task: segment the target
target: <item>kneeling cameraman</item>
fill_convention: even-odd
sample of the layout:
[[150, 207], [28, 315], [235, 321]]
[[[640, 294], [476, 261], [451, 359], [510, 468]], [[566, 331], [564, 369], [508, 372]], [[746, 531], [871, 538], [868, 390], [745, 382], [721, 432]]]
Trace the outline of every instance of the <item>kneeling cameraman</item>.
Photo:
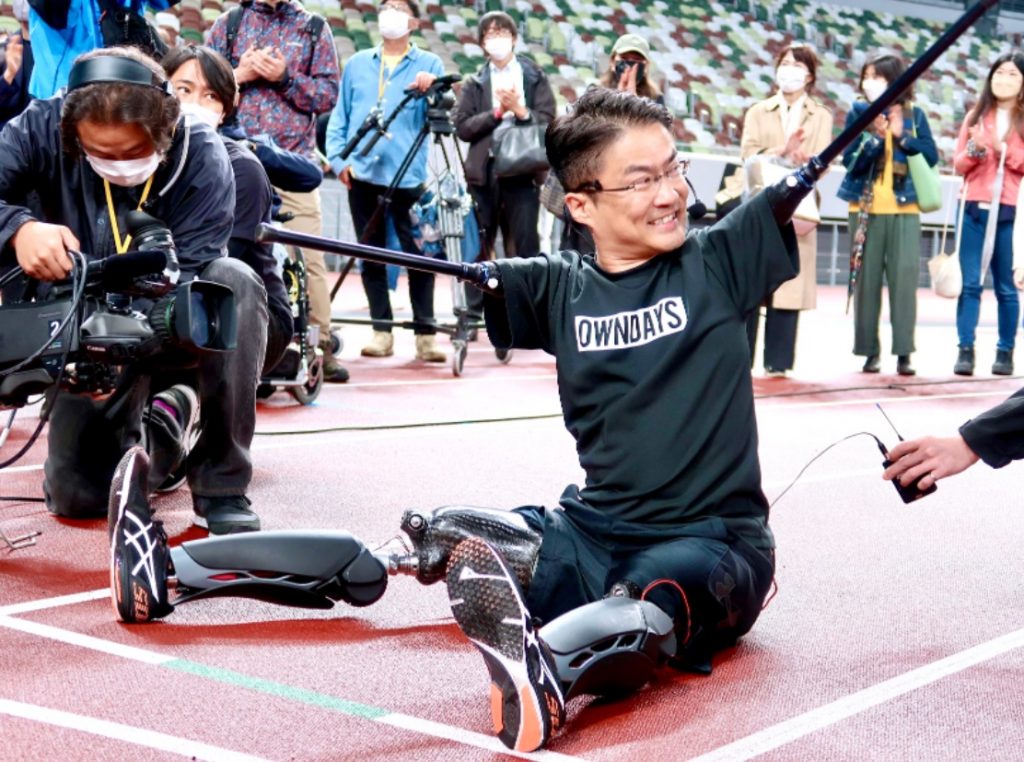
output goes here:
[[[86, 395], [58, 394], [53, 400], [44, 487], [49, 510], [60, 517], [87, 518], [105, 516], [112, 473], [123, 452], [142, 439], [142, 413], [150, 394], [152, 374], [195, 363], [204, 427], [189, 459], [188, 475], [197, 522], [215, 534], [259, 529], [259, 521], [244, 496], [252, 473], [249, 450], [255, 423], [255, 389], [266, 345], [267, 303], [264, 286], [249, 267], [224, 255], [233, 222], [234, 188], [232, 172], [222, 142], [207, 126], [185, 122], [160, 66], [133, 49], [111, 48], [86, 53], [74, 62], [66, 95], [35, 102], [0, 134], [0, 262], [11, 265], [13, 256], [27, 275], [46, 282], [67, 278], [73, 267], [66, 250], [79, 249], [92, 261], [128, 251], [124, 220], [126, 213], [140, 208], [163, 222], [172, 234], [184, 280], [196, 277], [230, 287], [240, 315], [235, 351], [187, 358], [177, 351], [161, 351], [141, 366], [129, 367], [116, 393], [104, 402]], [[42, 221], [25, 206], [26, 195], [33, 190], [39, 195]]]

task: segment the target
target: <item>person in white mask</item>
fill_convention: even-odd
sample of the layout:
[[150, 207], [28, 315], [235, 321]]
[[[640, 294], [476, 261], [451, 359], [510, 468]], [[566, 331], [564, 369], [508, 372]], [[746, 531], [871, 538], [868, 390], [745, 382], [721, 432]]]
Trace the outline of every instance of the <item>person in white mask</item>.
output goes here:
[[[851, 242], [858, 264], [851, 268], [851, 275], [859, 266], [853, 294], [855, 320], [854, 355], [866, 357], [862, 369], [863, 373], [879, 373], [881, 346], [879, 334], [883, 277], [888, 286], [890, 320], [892, 329], [891, 353], [897, 356], [896, 371], [901, 376], [915, 375], [910, 356], [915, 350], [914, 341], [921, 238], [918, 196], [908, 164], [908, 157], [920, 154], [931, 168], [938, 164], [938, 153], [925, 112], [912, 103], [913, 91], [911, 86], [846, 149], [842, 158], [847, 171], [838, 191], [839, 198], [849, 203]], [[901, 59], [889, 53], [880, 53], [868, 58], [861, 71], [859, 86], [865, 100], [855, 101], [847, 115], [846, 126], [850, 125], [903, 74], [906, 66]]]
[[[760, 160], [790, 167], [801, 166], [812, 156], [824, 149], [832, 137], [833, 115], [813, 94], [818, 62], [814, 50], [808, 45], [793, 43], [782, 48], [776, 58], [776, 91], [771, 97], [757, 103], [748, 110], [744, 119], [741, 144], [741, 157], [745, 160]], [[765, 324], [763, 364], [766, 376], [783, 377], [794, 367], [799, 313], [816, 307], [816, 256], [817, 248], [816, 225], [802, 223], [797, 229], [800, 254], [800, 271], [797, 277], [781, 285], [774, 293], [765, 308]], [[754, 310], [748, 321], [748, 335], [753, 363], [761, 310]]]
[[[0, 267], [20, 266], [25, 275], [43, 282], [68, 278], [73, 266], [68, 250], [81, 251], [90, 262], [129, 253], [134, 243], [125, 223], [129, 212], [139, 209], [160, 220], [171, 233], [181, 271], [179, 282], [197, 277], [231, 287], [239, 315], [236, 349], [184, 358], [174, 347], [134, 364], [120, 380], [114, 404], [84, 394], [64, 393], [53, 395], [43, 489], [49, 511], [67, 519], [106, 517], [111, 481], [121, 455], [143, 439], [143, 416], [156, 380], [190, 365], [195, 389], [175, 386], [157, 395], [152, 404], [163, 411], [165, 448], [152, 460], [163, 467], [150, 472], [148, 456], [138, 464], [142, 493], [138, 499], [148, 507], [146, 491], [160, 487], [172, 469], [184, 462], [197, 524], [217, 534], [259, 529], [259, 520], [246, 497], [252, 471], [249, 449], [255, 424], [255, 392], [266, 344], [267, 306], [264, 286], [248, 266], [225, 256], [234, 218], [235, 194], [233, 175], [223, 143], [207, 126], [183, 118], [161, 67], [134, 48], [97, 49], [78, 57], [71, 69], [67, 94], [33, 101], [22, 115], [5, 127], [0, 155]], [[40, 202], [28, 209], [24, 197], [34, 189]], [[203, 427], [192, 447], [201, 402]]]
[[[998, 335], [995, 359], [990, 371], [996, 375], [1013, 375], [1013, 354], [1020, 310], [1018, 291], [1013, 278], [1013, 236], [1019, 189], [1024, 171], [1024, 54], [1013, 51], [996, 58], [986, 77], [977, 103], [967, 116], [960, 130], [954, 157], [954, 167], [966, 185], [960, 238], [959, 257], [963, 284], [957, 305], [958, 357], [953, 369], [956, 375], [973, 376], [975, 364], [975, 333], [979, 318], [984, 266], [991, 270], [997, 304]], [[992, 213], [998, 217], [990, 223]], [[996, 187], [999, 175], [1003, 181]]]
[[[267, 292], [269, 317], [267, 347], [261, 375], [267, 375], [282, 357], [293, 336], [294, 330], [291, 305], [270, 244], [256, 242], [256, 228], [261, 223], [271, 221], [273, 192], [268, 175], [257, 157], [243, 141], [237, 141], [221, 133], [235, 179], [234, 221], [228, 244], [228, 254], [246, 263], [261, 279]], [[235, 114], [238, 93], [236, 81], [230, 65], [224, 57], [209, 47], [188, 45], [173, 50], [163, 59], [162, 63], [182, 110], [189, 118], [206, 124], [216, 131]], [[297, 160], [308, 161], [298, 155]]]
[[[385, 120], [414, 90], [424, 94], [444, 70], [439, 56], [420, 48], [411, 41], [412, 34], [419, 26], [420, 6], [413, 0], [385, 0], [378, 5], [378, 28], [383, 41], [378, 46], [357, 52], [345, 63], [339, 98], [328, 123], [326, 140], [327, 156], [333, 170], [348, 189], [348, 201], [355, 230], [360, 242], [382, 247], [386, 245], [386, 217], [391, 217], [403, 252], [419, 253], [409, 212], [422, 195], [427, 179], [428, 140], [422, 142], [399, 177], [399, 173], [426, 120], [427, 98], [417, 98], [407, 103], [390, 123], [388, 138], [380, 140], [365, 157], [361, 151], [371, 138], [367, 137], [343, 160], [340, 155], [376, 108]], [[373, 324], [372, 338], [360, 351], [363, 357], [382, 358], [394, 355], [393, 327], [395, 323], [385, 265], [363, 262], [360, 273]], [[416, 359], [439, 364], [447, 359], [443, 350], [437, 346], [434, 306], [435, 275], [410, 269], [408, 273], [408, 287], [415, 327]], [[380, 201], [393, 183], [397, 183], [386, 210]]]
[[[470, 144], [465, 164], [466, 180], [476, 206], [482, 234], [483, 256], [491, 256], [500, 231], [506, 257], [535, 255], [541, 252], [538, 225], [540, 202], [539, 189], [546, 173], [497, 177], [494, 172], [493, 151], [496, 137], [516, 126], [551, 123], [555, 114], [555, 99], [550, 83], [541, 69], [528, 58], [516, 55], [517, 28], [513, 19], [502, 11], [491, 11], [480, 18], [477, 39], [487, 55], [487, 61], [477, 74], [465, 80], [453, 118], [459, 138]], [[480, 308], [478, 294], [471, 296], [470, 308], [474, 313]]]

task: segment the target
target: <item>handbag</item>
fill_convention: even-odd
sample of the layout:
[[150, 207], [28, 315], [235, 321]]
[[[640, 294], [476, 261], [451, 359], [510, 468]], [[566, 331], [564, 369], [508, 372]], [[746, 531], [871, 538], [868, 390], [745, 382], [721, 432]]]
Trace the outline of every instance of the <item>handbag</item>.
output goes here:
[[[935, 211], [941, 208], [942, 204], [941, 181], [937, 166], [933, 167], [929, 165], [923, 154], [918, 153], [913, 155], [907, 155], [907, 163], [917, 197], [917, 203], [920, 211], [925, 213]], [[917, 138], [916, 115], [912, 117], [912, 137]]]
[[495, 176], [500, 178], [534, 174], [548, 170], [550, 166], [547, 156], [544, 139], [547, 128], [547, 123], [533, 123], [522, 125], [513, 125], [501, 131], [495, 138], [492, 148], [494, 163], [493, 167]]
[[561, 184], [553, 172], [548, 175], [540, 189], [539, 195], [541, 204], [552, 214], [559, 219], [564, 219], [564, 213], [565, 193]]
[[946, 234], [948, 229], [949, 217], [948, 210], [939, 247], [940, 252], [931, 258], [928, 263], [928, 268], [933, 292], [940, 297], [949, 298], [958, 298], [962, 290], [962, 274], [958, 257], [968, 183], [965, 177], [960, 200], [958, 220], [956, 230], [956, 240], [953, 253], [946, 253], [945, 248]]
[[[776, 162], [769, 157], [761, 155], [749, 157], [745, 162], [747, 191], [750, 196], [762, 190], [764, 186], [776, 184], [794, 170]], [[820, 216], [815, 193], [810, 193], [804, 197], [793, 214], [792, 223], [798, 236], [805, 235], [815, 229], [820, 222]]]

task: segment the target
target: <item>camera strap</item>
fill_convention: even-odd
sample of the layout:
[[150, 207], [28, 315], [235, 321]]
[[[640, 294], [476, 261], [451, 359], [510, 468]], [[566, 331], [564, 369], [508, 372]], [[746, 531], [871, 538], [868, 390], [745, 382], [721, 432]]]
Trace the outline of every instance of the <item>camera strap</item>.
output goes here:
[[[112, 233], [114, 237], [115, 247], [116, 254], [123, 254], [127, 252], [131, 242], [131, 235], [126, 236], [123, 243], [121, 239], [109, 181], [104, 179], [104, 186], [111, 226]], [[136, 210], [140, 212], [148, 197], [153, 182], [154, 172], [147, 180], [143, 192]]]

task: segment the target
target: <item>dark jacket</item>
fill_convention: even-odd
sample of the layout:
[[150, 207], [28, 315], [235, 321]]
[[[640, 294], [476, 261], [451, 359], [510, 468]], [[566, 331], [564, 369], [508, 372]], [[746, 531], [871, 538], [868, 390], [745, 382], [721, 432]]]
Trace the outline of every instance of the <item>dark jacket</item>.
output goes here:
[[[23, 111], [31, 100], [28, 87], [34, 65], [31, 42], [27, 39], [22, 41], [23, 47], [23, 57], [21, 66], [10, 84], [2, 76], [7, 67], [0, 65], [0, 130], [9, 121]], [[2, 63], [6, 46], [0, 48], [0, 63]]]
[[[73, 160], [65, 153], [59, 127], [63, 97], [34, 101], [0, 133], [0, 264], [14, 263], [15, 253], [8, 243], [21, 224], [38, 218], [25, 205], [29, 191], [37, 191], [42, 212], [38, 220], [68, 226], [80, 241], [82, 252], [90, 259], [101, 259], [114, 254], [115, 248], [102, 181], [83, 157]], [[193, 121], [188, 129], [187, 156], [185, 152], [186, 120], [181, 118], [166, 157], [157, 169], [145, 211], [164, 222], [172, 232], [182, 272], [195, 275], [211, 260], [226, 255], [226, 245], [233, 225], [235, 192], [233, 176], [223, 142], [208, 125]], [[111, 185], [120, 230], [124, 230], [123, 217], [137, 206], [144, 187], [122, 188]]]
[[[465, 81], [453, 118], [459, 138], [470, 143], [465, 168], [467, 183], [478, 186], [486, 185], [488, 181], [488, 163], [491, 158], [492, 134], [501, 121], [495, 117], [491, 93], [490, 65], [486, 63], [480, 72]], [[516, 120], [516, 124], [549, 123], [554, 119], [556, 105], [554, 93], [545, 74], [533, 61], [522, 56], [516, 57], [523, 70], [525, 103], [530, 112], [526, 120]]]
[[256, 156], [244, 146], [222, 135], [235, 180], [234, 222], [228, 246], [229, 255], [246, 263], [263, 281], [267, 294], [268, 308], [282, 325], [292, 325], [292, 314], [287, 292], [277, 267], [271, 244], [256, 242], [256, 230], [259, 224], [271, 221], [273, 194], [267, 175]]
[[319, 165], [304, 155], [280, 148], [268, 134], [264, 134], [252, 137], [247, 135], [236, 120], [232, 120], [231, 124], [223, 124], [219, 131], [230, 139], [240, 142], [253, 152], [263, 167], [272, 186], [286, 192], [307, 193], [319, 187], [323, 179], [323, 174]]
[[[837, 193], [840, 199], [851, 202], [859, 201], [866, 182], [874, 182], [877, 162], [884, 153], [884, 140], [865, 130], [843, 153], [843, 164], [848, 169]], [[893, 144], [893, 163], [906, 165], [908, 155], [923, 154], [929, 166], [935, 166], [938, 162], [938, 152], [925, 113], [915, 105], [912, 109], [912, 118], [905, 118], [901, 140]], [[893, 188], [898, 204], [905, 205], [917, 202], [917, 196], [910, 173], [893, 173]], [[849, 127], [869, 106], [865, 101], [859, 101], [854, 103], [846, 119], [845, 127]], [[907, 147], [905, 152], [900, 145]]]
[[1021, 389], [1005, 401], [964, 424], [959, 430], [966, 443], [985, 463], [994, 468], [1001, 468], [1013, 460], [1024, 459], [1024, 389]]

